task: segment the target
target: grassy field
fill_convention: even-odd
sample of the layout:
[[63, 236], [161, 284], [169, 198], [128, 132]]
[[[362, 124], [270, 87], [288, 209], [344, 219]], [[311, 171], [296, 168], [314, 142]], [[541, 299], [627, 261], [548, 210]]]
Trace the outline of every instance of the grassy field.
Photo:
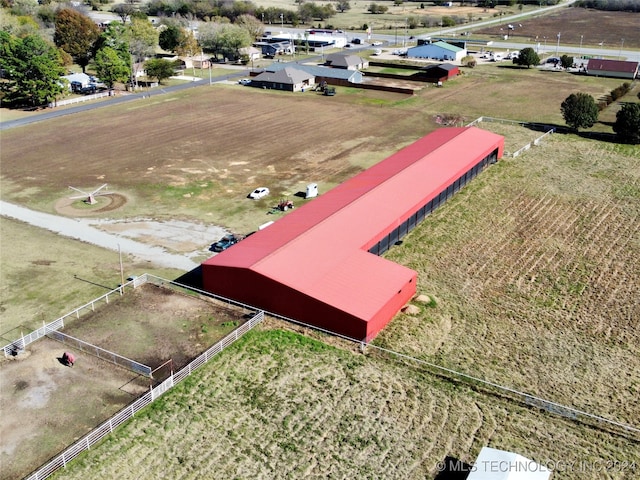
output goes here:
[[[117, 287], [121, 279], [118, 253], [74, 240], [3, 217], [0, 221], [0, 260], [2, 267], [0, 274], [0, 291], [1, 307], [0, 330], [6, 337], [7, 343], [23, 333], [27, 333], [48, 323], [93, 299], [100, 296]], [[156, 268], [146, 263], [138, 263], [125, 258], [127, 269], [126, 275], [143, 272], [153, 273], [164, 278], [177, 278], [182, 272], [176, 270]]]
[[[89, 453], [75, 461], [56, 477], [70, 480], [98, 476], [102, 478], [229, 478], [284, 479], [357, 478], [416, 479], [435, 478], [439, 463], [448, 456], [472, 463], [483, 445], [512, 450], [550, 466], [566, 462], [554, 475], [553, 479], [635, 479], [640, 456], [636, 443], [577, 425], [439, 379], [411, 367], [337, 348], [292, 332], [272, 330], [251, 333], [186, 382]], [[571, 467], [568, 463], [583, 461], [595, 466], [614, 460], [634, 462], [637, 466], [593, 472]]]
[[[638, 427], [640, 382], [640, 274], [640, 147], [592, 141], [575, 135], [555, 135], [517, 159], [506, 159], [484, 172], [387, 254], [389, 258], [419, 271], [419, 291], [436, 299], [432, 308], [416, 303], [419, 314], [399, 314], [376, 340], [376, 344]], [[278, 198], [293, 195], [314, 180], [323, 192], [437, 127], [435, 115], [458, 115], [469, 121], [482, 115], [563, 125], [559, 105], [571, 92], [584, 91], [599, 99], [622, 81], [492, 66], [474, 68], [442, 88], [429, 88], [412, 97], [341, 88], [336, 97], [263, 91], [232, 85], [218, 85], [67, 117], [2, 133], [1, 198], [52, 213], [71, 183], [82, 188], [105, 182], [127, 198], [126, 206], [107, 215], [116, 218], [177, 218], [222, 225], [241, 233], [275, 217], [267, 213]], [[363, 356], [325, 336], [316, 341], [269, 322], [80, 460], [71, 464], [59, 478], [205, 478], [431, 478], [446, 455], [472, 462], [483, 444], [511, 450], [542, 462], [566, 460], [640, 462], [639, 443], [531, 409], [372, 355]], [[119, 284], [118, 255], [1, 218], [0, 274], [3, 327], [36, 326]], [[484, 122], [480, 126], [506, 136], [506, 150], [512, 152], [538, 135], [526, 129]], [[607, 471], [558, 471], [554, 478], [636, 479], [639, 471], [614, 469]], [[272, 198], [250, 203], [244, 197], [255, 185], [270, 186]], [[152, 271], [168, 279], [180, 272]], [[602, 123], [593, 130], [611, 132], [610, 126]], [[635, 89], [623, 101], [637, 101]], [[148, 265], [131, 265], [137, 273]]]

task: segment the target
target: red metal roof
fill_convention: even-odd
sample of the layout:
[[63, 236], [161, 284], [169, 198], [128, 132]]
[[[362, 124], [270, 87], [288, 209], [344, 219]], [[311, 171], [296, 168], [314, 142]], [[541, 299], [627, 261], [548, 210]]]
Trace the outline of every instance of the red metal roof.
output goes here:
[[618, 72], [622, 73], [637, 74], [639, 66], [639, 62], [613, 60], [599, 59], [589, 59], [587, 66], [588, 71]]
[[442, 128], [424, 137], [381, 162], [311, 201], [229, 249], [205, 261], [202, 274], [207, 274], [207, 267], [217, 266], [249, 269], [258, 274], [365, 320], [377, 312], [416, 275], [414, 271], [366, 251], [479, 161], [497, 149], [502, 157], [503, 140], [501, 136], [473, 127], [463, 128]]

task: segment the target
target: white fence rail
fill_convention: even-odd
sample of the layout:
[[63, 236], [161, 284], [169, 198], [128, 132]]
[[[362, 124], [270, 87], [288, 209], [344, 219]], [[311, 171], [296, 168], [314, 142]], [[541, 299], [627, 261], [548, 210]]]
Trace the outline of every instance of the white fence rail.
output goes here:
[[152, 369], [148, 366], [97, 346], [58, 331], [47, 332], [48, 337], [67, 345], [69, 345], [83, 352], [88, 353], [99, 358], [115, 364], [126, 369], [151, 378], [152, 376]]
[[16, 355], [22, 350], [24, 350], [27, 345], [52, 332], [64, 327], [64, 322], [62, 317], [32, 332], [17, 339], [11, 343], [4, 346], [3, 349], [5, 357]]
[[500, 119], [491, 117], [479, 117], [466, 126], [476, 126], [483, 121], [488, 122], [519, 125], [522, 126], [536, 126], [542, 128], [551, 128], [539, 137], [512, 153], [505, 153], [505, 156], [510, 156], [513, 158], [517, 157], [528, 150], [533, 146], [538, 146], [544, 138], [556, 132], [555, 129], [541, 124], [534, 124], [527, 122], [516, 121], [504, 119]]
[[95, 311], [96, 304], [102, 302], [109, 303], [109, 297], [115, 294], [122, 295], [125, 287], [129, 284], [126, 284], [121, 288], [114, 289], [82, 306], [77, 308], [61, 317], [19, 338], [3, 347], [5, 357], [9, 357], [18, 353], [28, 345], [49, 333], [61, 329], [64, 325], [64, 320], [70, 317], [80, 318], [80, 315], [86, 311]]
[[76, 104], [111, 96], [111, 93], [107, 92], [103, 92], [101, 93], [91, 94], [64, 100], [57, 100], [48, 104], [48, 108], [52, 108], [69, 105]]
[[259, 311], [249, 320], [207, 350], [178, 372], [174, 374], [126, 407], [121, 410], [115, 415], [88, 434], [70, 446], [60, 454], [28, 476], [24, 480], [41, 480], [47, 478], [61, 468], [65, 467], [71, 461], [81, 453], [87, 450], [112, 432], [120, 425], [132, 418], [137, 412], [148, 405], [186, 378], [216, 355], [264, 320], [264, 312]]

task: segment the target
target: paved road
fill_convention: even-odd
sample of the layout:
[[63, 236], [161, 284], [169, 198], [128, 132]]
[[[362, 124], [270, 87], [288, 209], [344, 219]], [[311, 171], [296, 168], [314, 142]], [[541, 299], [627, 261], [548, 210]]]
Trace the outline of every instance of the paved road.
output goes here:
[[43, 228], [52, 232], [111, 250], [120, 251], [126, 255], [132, 255], [140, 260], [147, 261], [159, 266], [186, 271], [191, 271], [199, 265], [187, 257], [170, 253], [162, 248], [148, 245], [117, 235], [105, 232], [91, 226], [87, 219], [75, 219], [53, 215], [28, 209], [8, 202], [0, 201], [0, 216], [12, 218], [37, 227]]

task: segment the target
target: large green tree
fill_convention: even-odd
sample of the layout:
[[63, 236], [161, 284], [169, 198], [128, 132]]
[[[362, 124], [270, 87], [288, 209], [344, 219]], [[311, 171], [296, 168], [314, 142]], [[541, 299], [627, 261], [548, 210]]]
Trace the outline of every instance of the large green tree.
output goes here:
[[640, 103], [625, 103], [616, 115], [616, 121], [613, 127], [614, 132], [616, 133], [622, 142], [627, 143], [636, 144], [640, 143]]
[[130, 52], [134, 57], [135, 61], [140, 62], [144, 61], [146, 57], [151, 56], [154, 52], [157, 45], [158, 47], [158, 33], [150, 22], [146, 20], [136, 18], [132, 18], [130, 23], [127, 26], [127, 36]]
[[158, 79], [159, 83], [166, 79], [174, 75], [175, 69], [175, 63], [171, 61], [164, 59], [159, 58], [155, 59], [151, 59], [145, 62], [145, 68], [147, 76]]
[[125, 82], [129, 79], [131, 72], [130, 64], [122, 58], [116, 50], [110, 47], [106, 46], [97, 52], [94, 61], [98, 77], [107, 85], [108, 85], [111, 89], [116, 82]]
[[36, 35], [31, 35], [21, 38], [14, 37], [4, 31], [0, 31], [0, 68], [4, 71], [6, 82], [1, 82], [0, 87], [6, 96], [4, 101], [11, 104], [20, 105], [41, 106], [54, 100], [64, 89], [59, 77], [65, 73], [60, 53], [55, 47]]
[[252, 42], [252, 38], [245, 28], [229, 24], [205, 24], [200, 27], [199, 34], [199, 41], [201, 46], [208, 51], [212, 52], [216, 57], [219, 56], [226, 58], [235, 59], [240, 57], [239, 49], [250, 46]]
[[517, 57], [513, 59], [513, 63], [521, 66], [525, 66], [529, 68], [533, 65], [537, 65], [540, 63], [540, 59], [538, 55], [533, 48], [528, 47], [521, 50], [520, 51]]
[[252, 39], [260, 38], [264, 32], [264, 26], [255, 16], [248, 14], [238, 16], [234, 23], [239, 26], [247, 30], [249, 34]]
[[566, 123], [571, 127], [576, 130], [580, 128], [590, 128], [597, 122], [599, 110], [594, 99], [591, 95], [584, 93], [572, 94], [563, 101], [561, 105], [561, 111]]
[[93, 46], [100, 35], [100, 31], [97, 25], [89, 18], [77, 11], [69, 8], [64, 8], [56, 14], [55, 24], [54, 43], [63, 50], [72, 56], [75, 62], [82, 67], [83, 73], [91, 58], [93, 51]]
[[129, 65], [131, 64], [131, 57], [129, 45], [129, 36], [127, 26], [112, 21], [102, 33], [94, 45], [96, 54], [101, 49], [105, 47], [109, 47], [115, 50], [123, 61]]
[[129, 48], [129, 52], [133, 59], [133, 63], [139, 64], [143, 62], [149, 57], [154, 54], [156, 46], [158, 46], [158, 33], [150, 22], [146, 20], [133, 17], [126, 28], [126, 37]]
[[177, 48], [180, 43], [182, 32], [182, 28], [178, 25], [169, 25], [160, 32], [159, 37], [159, 46], [164, 50], [172, 52]]

